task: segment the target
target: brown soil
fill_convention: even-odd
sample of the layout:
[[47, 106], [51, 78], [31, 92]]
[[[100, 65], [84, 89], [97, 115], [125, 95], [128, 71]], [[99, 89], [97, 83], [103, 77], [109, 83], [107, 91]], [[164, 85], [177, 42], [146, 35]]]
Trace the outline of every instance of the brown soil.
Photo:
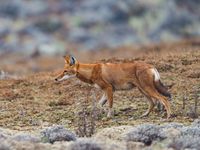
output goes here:
[[[0, 57], [1, 61], [0, 68], [8, 73], [11, 76], [7, 79], [0, 80], [0, 126], [2, 127], [20, 130], [33, 130], [54, 124], [62, 124], [72, 129], [76, 128], [77, 112], [80, 111], [80, 105], [77, 103], [85, 101], [86, 99], [88, 111], [92, 105], [92, 101], [94, 98], [94, 92], [98, 100], [101, 95], [101, 91], [95, 89], [91, 86], [76, 79], [67, 80], [59, 83], [54, 82], [54, 78], [62, 68], [64, 63], [61, 57], [44, 57], [42, 56], [31, 59], [27, 57], [14, 54], [5, 54]], [[138, 47], [124, 47], [109, 51], [105, 50], [94, 52], [74, 52], [74, 55], [83, 62], [94, 62], [98, 61], [109, 62], [121, 62], [128, 61], [143, 60], [156, 66], [161, 75], [162, 82], [169, 87], [173, 97], [172, 100], [172, 110], [175, 115], [169, 120], [165, 120], [164, 113], [160, 113], [155, 111], [145, 118], [138, 118], [142, 113], [146, 111], [148, 105], [145, 99], [137, 89], [130, 91], [119, 91], [114, 94], [114, 105], [115, 115], [113, 119], [105, 119], [106, 113], [100, 109], [96, 123], [98, 129], [100, 128], [121, 125], [133, 125], [143, 123], [155, 123], [159, 124], [171, 121], [187, 124], [193, 121], [194, 114], [193, 112], [195, 100], [200, 96], [200, 43], [199, 39], [194, 41], [186, 41], [173, 44], [166, 44]], [[185, 108], [182, 107], [185, 100]], [[197, 106], [197, 114], [199, 110]]]

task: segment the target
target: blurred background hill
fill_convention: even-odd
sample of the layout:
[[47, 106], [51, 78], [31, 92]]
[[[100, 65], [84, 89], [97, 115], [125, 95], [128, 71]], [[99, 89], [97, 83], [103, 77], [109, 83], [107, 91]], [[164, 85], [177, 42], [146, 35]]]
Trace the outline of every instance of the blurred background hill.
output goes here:
[[50, 54], [64, 54], [68, 49], [85, 50], [93, 50], [115, 48], [120, 46], [139, 45], [164, 42], [171, 42], [178, 41], [183, 39], [198, 38], [200, 37], [200, 0], [44, 0], [0, 0], [0, 54], [4, 52], [19, 51], [27, 54], [31, 54], [37, 51]]

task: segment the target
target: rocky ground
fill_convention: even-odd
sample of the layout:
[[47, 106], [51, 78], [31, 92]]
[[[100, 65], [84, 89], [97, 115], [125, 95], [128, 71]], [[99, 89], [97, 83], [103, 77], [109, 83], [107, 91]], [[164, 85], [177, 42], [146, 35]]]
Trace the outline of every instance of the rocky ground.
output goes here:
[[15, 149], [36, 149], [40, 150], [49, 149], [47, 150], [54, 149], [62, 150], [60, 149], [77, 150], [130, 150], [134, 149], [138, 150], [143, 149], [152, 149], [156, 150], [165, 149], [173, 149], [177, 150], [186, 149], [199, 149], [200, 144], [199, 140], [200, 136], [200, 120], [196, 119], [190, 126], [185, 126], [180, 123], [166, 123], [161, 125], [149, 124], [144, 124], [136, 126], [122, 126], [107, 128], [101, 130], [89, 138], [80, 138], [75, 134], [62, 126], [52, 126], [42, 130], [37, 134], [30, 133], [26, 132], [18, 132], [11, 130], [0, 129], [0, 149], [12, 150]]
[[[130, 91], [119, 91], [114, 94], [114, 104], [115, 116], [111, 119], [106, 119], [106, 105], [102, 110], [96, 103], [102, 94], [99, 90], [76, 79], [68, 80], [58, 83], [54, 81], [54, 77], [59, 73], [63, 66], [64, 62], [61, 57], [39, 55], [31, 56], [26, 56], [10, 53], [1, 55], [0, 71], [0, 136], [1, 148], [6, 149], [19, 149], [24, 148], [37, 149], [61, 149], [67, 147], [71, 149], [131, 149], [136, 146], [139, 149], [143, 148], [162, 149], [163, 147], [176, 149], [187, 148], [196, 148], [200, 145], [198, 141], [199, 135], [199, 120], [192, 123], [199, 115], [200, 71], [200, 46], [199, 40], [185, 41], [173, 44], [166, 44], [137, 47], [122, 47], [108, 51], [104, 50], [93, 52], [89, 51], [85, 52], [73, 52], [77, 58], [83, 62], [94, 62], [98, 61], [105, 62], [121, 62], [128, 61], [143, 60], [156, 66], [161, 75], [162, 81], [169, 89], [172, 94], [171, 106], [174, 115], [171, 119], [167, 120], [164, 112], [160, 113], [156, 109], [151, 113], [149, 117], [143, 118], [138, 117], [148, 108], [147, 102], [137, 89]], [[92, 135], [92, 138], [79, 138], [84, 135], [88, 136]], [[62, 140], [72, 141], [70, 142], [54, 142]], [[58, 133], [62, 137], [56, 137]]]

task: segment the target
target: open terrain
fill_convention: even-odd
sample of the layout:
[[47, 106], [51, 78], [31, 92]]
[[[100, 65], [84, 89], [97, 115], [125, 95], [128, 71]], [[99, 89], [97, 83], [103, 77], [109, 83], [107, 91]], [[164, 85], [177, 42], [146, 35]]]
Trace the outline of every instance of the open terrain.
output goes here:
[[[0, 127], [24, 131], [35, 131], [44, 127], [56, 124], [63, 125], [72, 130], [77, 130], [79, 119], [79, 115], [85, 111], [88, 116], [95, 105], [95, 117], [96, 130], [106, 127], [125, 125], [137, 125], [143, 123], [151, 123], [162, 124], [165, 122], [179, 122], [187, 125], [192, 122], [199, 112], [200, 83], [200, 43], [198, 39], [194, 41], [185, 41], [173, 44], [166, 44], [136, 47], [123, 47], [107, 51], [108, 50], [94, 51], [74, 52], [74, 55], [83, 62], [115, 62], [120, 63], [124, 61], [128, 61], [143, 60], [156, 66], [161, 75], [162, 82], [169, 87], [172, 97], [171, 105], [174, 116], [169, 120], [165, 120], [165, 113], [160, 113], [155, 110], [151, 113], [149, 117], [143, 118], [138, 117], [149, 107], [147, 102], [140, 92], [136, 89], [129, 91], [123, 91], [115, 92], [114, 97], [114, 105], [115, 115], [113, 119], [106, 119], [106, 105], [103, 109], [93, 103], [99, 99], [102, 94], [102, 92], [92, 86], [75, 79], [68, 80], [61, 82], [55, 82], [54, 78], [62, 69], [64, 62], [60, 56], [51, 57], [45, 56], [25, 56], [17, 54], [5, 54], [0, 57], [1, 78], [0, 83]], [[195, 109], [195, 99], [198, 103]], [[197, 113], [194, 112], [196, 108]]]

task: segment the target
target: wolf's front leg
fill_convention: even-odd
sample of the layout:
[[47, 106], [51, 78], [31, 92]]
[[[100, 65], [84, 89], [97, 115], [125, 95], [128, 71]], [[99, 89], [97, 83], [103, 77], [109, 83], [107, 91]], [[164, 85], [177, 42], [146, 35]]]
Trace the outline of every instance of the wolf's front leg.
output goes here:
[[99, 80], [95, 80], [95, 84], [96, 84], [101, 87], [102, 90], [104, 91], [106, 99], [105, 100], [104, 95], [102, 101], [101, 100], [99, 101], [103, 103], [100, 104], [105, 104], [107, 99], [109, 103], [109, 108], [107, 116], [109, 118], [111, 118], [113, 113], [112, 114], [113, 99], [113, 90], [112, 85], [101, 78], [97, 79]]
[[104, 93], [100, 100], [99, 99], [99, 104], [102, 108], [104, 105], [107, 101], [107, 97], [105, 93]]
[[107, 87], [107, 90], [106, 90], [108, 98], [109, 106], [107, 117], [110, 118], [113, 116], [113, 112], [112, 108], [113, 104], [113, 91], [112, 87]]

